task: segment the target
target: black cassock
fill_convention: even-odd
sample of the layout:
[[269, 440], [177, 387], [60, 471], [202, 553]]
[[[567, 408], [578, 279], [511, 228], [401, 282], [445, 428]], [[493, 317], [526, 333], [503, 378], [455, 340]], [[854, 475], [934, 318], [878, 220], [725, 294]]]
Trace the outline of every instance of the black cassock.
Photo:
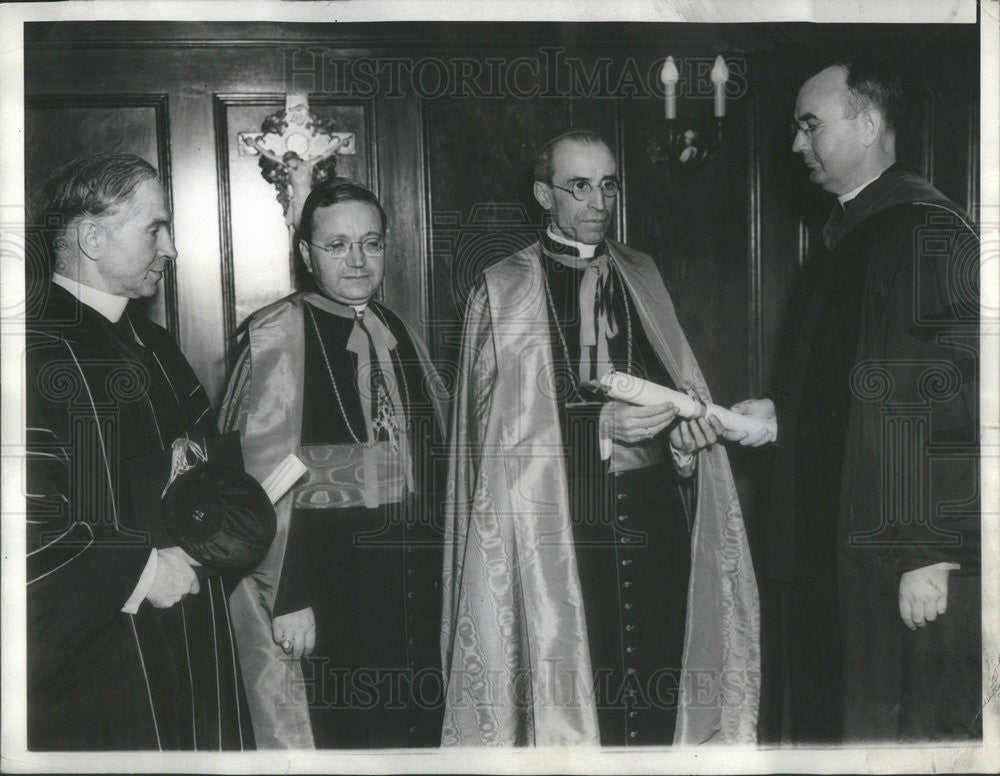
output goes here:
[[[674, 735], [685, 629], [691, 541], [688, 506], [693, 481], [680, 478], [667, 450], [667, 429], [641, 445], [647, 449], [648, 465], [613, 474], [598, 454], [601, 401], [575, 392], [580, 356], [580, 286], [584, 270], [558, 262], [556, 255], [577, 256], [576, 248], [562, 246], [543, 234], [543, 269], [557, 320], [550, 322], [557, 374], [557, 393], [565, 450], [574, 546], [584, 603], [601, 741], [603, 746], [671, 745]], [[634, 305], [618, 274], [610, 271], [610, 306], [618, 333], [609, 339], [609, 357], [615, 368], [671, 388], [676, 387], [650, 345]], [[627, 337], [632, 335], [631, 364]]]
[[[323, 463], [331, 445], [351, 445], [368, 437], [361, 401], [374, 401], [374, 394], [359, 396], [357, 355], [346, 349], [355, 321], [309, 305], [305, 323], [305, 373], [300, 452], [310, 463], [311, 475], [298, 485], [273, 613], [275, 617], [311, 606], [316, 620], [316, 645], [313, 654], [301, 661], [316, 748], [370, 748], [439, 746], [443, 698], [439, 653], [440, 617], [441, 533], [435, 518], [436, 491], [430, 456], [433, 440], [441, 441], [421, 362], [403, 325], [388, 309], [372, 303], [364, 317], [380, 316], [399, 343], [392, 356], [393, 374], [405, 412], [417, 492], [404, 494], [401, 501], [369, 507], [348, 494], [360, 494], [354, 483], [338, 484]], [[378, 364], [376, 350], [370, 348], [370, 364]], [[335, 396], [330, 373], [338, 385]], [[389, 441], [384, 430], [378, 440]]]
[[[129, 465], [168, 449], [175, 438], [185, 435], [208, 436], [215, 434], [208, 398], [182, 353], [166, 331], [139, 315], [126, 315], [115, 325], [59, 287], [51, 285], [42, 315], [28, 326], [26, 363], [28, 504], [27, 612], [28, 746], [36, 750], [253, 749], [253, 743], [227, 607], [228, 586], [219, 575], [202, 579], [200, 592], [164, 610], [143, 602], [134, 616], [120, 611], [137, 585], [151, 551], [151, 537], [137, 528], [128, 478]], [[128, 329], [129, 321], [143, 344], [137, 344]]]

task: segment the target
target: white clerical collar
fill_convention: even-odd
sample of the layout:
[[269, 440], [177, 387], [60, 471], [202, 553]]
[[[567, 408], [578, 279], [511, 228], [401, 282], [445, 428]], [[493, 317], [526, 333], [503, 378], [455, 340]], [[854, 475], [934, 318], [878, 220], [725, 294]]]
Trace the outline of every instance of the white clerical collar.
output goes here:
[[117, 322], [121, 317], [129, 300], [125, 297], [114, 295], [86, 285], [79, 281], [69, 278], [58, 273], [53, 273], [52, 282], [66, 290], [80, 301], [95, 310], [112, 323]]
[[569, 239], [560, 234], [556, 233], [552, 226], [547, 227], [547, 235], [556, 242], [575, 248], [579, 253], [580, 258], [586, 259], [590, 259], [594, 257], [598, 244], [589, 244], [583, 243]]
[[850, 201], [860, 194], [861, 191], [881, 176], [881, 173], [880, 173], [846, 194], [840, 195], [838, 196], [838, 200], [843, 207]]

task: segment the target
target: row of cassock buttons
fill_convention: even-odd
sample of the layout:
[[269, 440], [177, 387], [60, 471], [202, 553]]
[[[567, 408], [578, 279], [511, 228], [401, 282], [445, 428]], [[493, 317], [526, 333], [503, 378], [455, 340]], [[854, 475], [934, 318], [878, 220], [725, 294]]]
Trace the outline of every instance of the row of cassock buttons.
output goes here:
[[[619, 598], [622, 608], [622, 620], [625, 632], [623, 641], [624, 645], [623, 663], [625, 667], [627, 722], [626, 727], [629, 741], [635, 741], [639, 734], [635, 727], [639, 713], [632, 705], [634, 701], [635, 668], [630, 664], [636, 651], [634, 642], [636, 625], [632, 621], [633, 603], [630, 596], [633, 591], [633, 582], [631, 575], [633, 560], [630, 556], [632, 552], [629, 546], [633, 538], [626, 534], [619, 537], [619, 548], [618, 555], [620, 567], [619, 576], [621, 587]], [[629, 515], [622, 510], [626, 508], [627, 492], [617, 492], [616, 499], [618, 506], [616, 517], [619, 528], [628, 529]]]
[[[415, 641], [412, 631], [415, 624], [414, 607], [412, 603], [415, 596], [411, 585], [414, 574], [414, 547], [406, 546], [406, 567], [404, 584], [407, 603], [406, 608], [407, 632], [407, 663], [411, 678], [416, 675], [417, 668], [414, 661], [413, 652]], [[416, 734], [417, 726], [412, 726], [407, 729], [410, 735]], [[407, 522], [406, 527], [407, 532], [413, 528], [412, 523]]]

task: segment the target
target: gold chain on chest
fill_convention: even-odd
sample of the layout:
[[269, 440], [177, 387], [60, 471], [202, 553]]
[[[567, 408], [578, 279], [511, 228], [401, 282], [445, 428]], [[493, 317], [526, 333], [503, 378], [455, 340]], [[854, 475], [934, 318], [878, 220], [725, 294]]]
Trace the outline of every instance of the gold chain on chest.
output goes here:
[[[625, 309], [626, 325], [626, 374], [632, 374], [632, 360], [633, 338], [632, 322], [629, 301], [625, 288], [624, 280], [618, 267], [609, 257], [609, 265], [617, 276], [622, 291], [623, 305]], [[549, 311], [556, 329], [564, 354], [567, 366], [573, 375], [572, 362], [562, 326], [557, 315], [545, 267], [543, 265], [542, 270], [543, 280]], [[575, 390], [579, 392], [579, 378], [575, 377]]]
[[[363, 444], [354, 430], [348, 418], [326, 350], [320, 334], [319, 328], [311, 308], [306, 303], [305, 307], [313, 327], [324, 363], [333, 389], [337, 404], [346, 427], [356, 444]], [[378, 387], [379, 393], [378, 407], [379, 407], [377, 420], [386, 430], [392, 432], [383, 416], [387, 403], [391, 405], [385, 385], [385, 377], [382, 373], [382, 378]], [[404, 412], [411, 407], [408, 385], [400, 362], [399, 367], [399, 378], [402, 384], [405, 399]], [[381, 322], [388, 329], [386, 322], [372, 310]]]

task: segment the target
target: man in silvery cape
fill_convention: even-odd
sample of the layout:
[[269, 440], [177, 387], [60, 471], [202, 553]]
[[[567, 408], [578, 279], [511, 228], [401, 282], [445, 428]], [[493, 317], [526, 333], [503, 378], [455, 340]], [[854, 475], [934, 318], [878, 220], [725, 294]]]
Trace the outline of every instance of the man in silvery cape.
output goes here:
[[826, 67], [804, 82], [796, 101], [792, 151], [801, 154], [811, 182], [838, 198], [822, 233], [827, 252], [807, 269], [800, 306], [793, 316], [798, 331], [794, 349], [778, 378], [773, 399], [748, 400], [733, 409], [762, 417], [778, 415], [779, 437], [768, 563], [769, 575], [787, 581], [789, 596], [788, 666], [794, 739], [799, 741], [957, 739], [981, 736], [980, 522], [978, 492], [977, 372], [979, 247], [977, 233], [962, 210], [920, 176], [896, 163], [896, 144], [904, 111], [900, 76], [886, 63], [851, 57]]
[[309, 470], [277, 503], [278, 531], [268, 556], [236, 589], [230, 603], [259, 748], [373, 748], [438, 746], [443, 694], [438, 649], [440, 626], [441, 525], [437, 520], [432, 445], [442, 443], [443, 417], [435, 373], [420, 338], [375, 297], [384, 277], [386, 216], [377, 196], [354, 181], [335, 177], [316, 186], [304, 203], [296, 244], [318, 290], [292, 295], [254, 313], [223, 404], [222, 425], [240, 429], [247, 471], [263, 482], [291, 453]]
[[681, 421], [673, 404], [639, 407], [604, 399], [595, 382], [611, 368], [710, 398], [653, 259], [607, 237], [620, 188], [615, 159], [607, 144], [592, 131], [574, 130], [549, 140], [536, 157], [534, 194], [552, 221], [538, 242], [486, 269], [466, 309], [460, 376], [451, 427], [444, 586], [443, 661], [449, 679], [442, 743], [462, 745], [658, 745], [754, 741], [759, 681], [757, 592], [736, 491], [715, 420]]
[[169, 449], [177, 437], [214, 435], [208, 397], [170, 334], [127, 307], [129, 300], [154, 296], [166, 264], [176, 257], [166, 196], [153, 167], [138, 157], [121, 154], [95, 154], [74, 159], [49, 180], [40, 214], [50, 239], [55, 266], [40, 315], [28, 323], [26, 358], [28, 545], [27, 549], [28, 747], [37, 750], [251, 749], [253, 745], [222, 580], [217, 575], [198, 581], [190, 559], [179, 547], [150, 548], [150, 535], [139, 528], [151, 516], [135, 514], [130, 466], [147, 466], [148, 457]]

